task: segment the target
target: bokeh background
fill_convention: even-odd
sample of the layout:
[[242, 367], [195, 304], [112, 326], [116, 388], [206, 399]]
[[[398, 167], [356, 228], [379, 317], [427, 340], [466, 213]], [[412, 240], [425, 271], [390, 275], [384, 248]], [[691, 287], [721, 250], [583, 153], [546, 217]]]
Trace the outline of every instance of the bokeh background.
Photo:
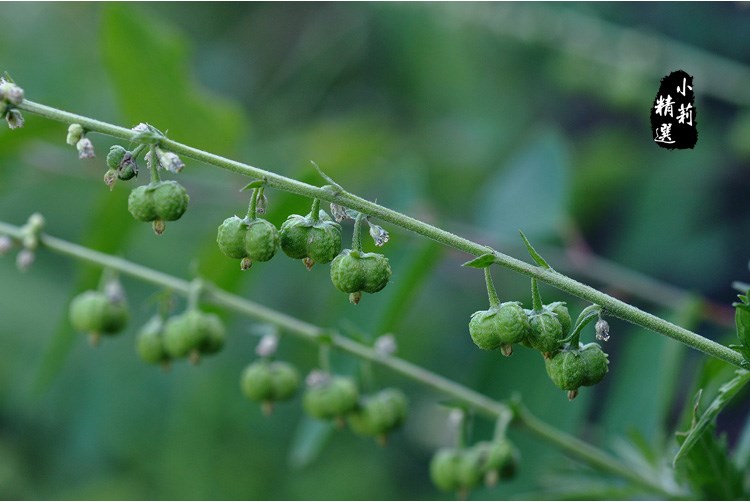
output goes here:
[[[311, 183], [323, 183], [310, 165], [312, 159], [348, 190], [525, 259], [516, 230], [523, 229], [555, 268], [719, 341], [732, 342], [732, 280], [748, 280], [750, 117], [750, 9], [746, 3], [582, 4], [201, 3], [169, 4], [2, 3], [0, 63], [34, 101], [122, 125], [150, 122], [179, 141]], [[241, 396], [238, 381], [241, 370], [254, 356], [258, 324], [224, 312], [230, 335], [225, 351], [195, 367], [177, 363], [168, 374], [140, 362], [134, 350], [134, 332], [153, 314], [160, 291], [124, 276], [133, 316], [128, 331], [94, 349], [67, 325], [67, 304], [78, 291], [96, 286], [100, 270], [42, 251], [30, 271], [19, 273], [12, 254], [0, 260], [0, 497], [23, 499], [427, 499], [447, 497], [430, 484], [427, 466], [434, 449], [453, 442], [442, 397], [383, 369], [374, 368], [375, 386], [402, 386], [412, 399], [409, 421], [387, 447], [304, 418], [299, 399], [280, 406], [269, 419]], [[201, 276], [251, 300], [365, 340], [390, 332], [397, 336], [400, 356], [500, 400], [516, 395], [540, 418], [620, 455], [666, 465], [674, 452], [674, 430], [685, 428], [692, 395], [702, 385], [709, 396], [732, 370], [668, 339], [611, 318], [610, 373], [602, 385], [584, 390], [572, 404], [548, 380], [540, 357], [520, 348], [509, 360], [477, 350], [467, 334], [468, 315], [487, 306], [482, 271], [459, 267], [468, 257], [386, 224], [392, 239], [384, 248], [395, 272], [390, 286], [354, 307], [330, 284], [327, 267], [305, 268], [282, 255], [245, 273], [215, 248], [217, 224], [246, 207], [245, 178], [191, 161], [178, 177], [192, 195], [189, 211], [160, 238], [126, 212], [127, 195], [134, 183], [119, 183], [111, 193], [101, 181], [110, 138], [92, 135], [98, 158], [79, 162], [74, 148], [65, 145], [65, 125], [26, 114], [24, 129], [0, 128], [0, 220], [20, 225], [36, 210], [45, 216], [49, 233], [185, 278]], [[472, 498], [625, 498], [648, 496], [621, 482], [582, 470], [559, 451], [522, 430], [510, 430], [524, 457], [516, 480], [472, 493]], [[662, 77], [679, 68], [694, 76], [699, 139], [695, 150], [665, 151], [653, 144], [648, 113]], [[747, 399], [742, 393], [718, 421], [732, 448], [748, 456]], [[306, 214], [309, 200], [271, 190], [268, 218], [278, 225], [292, 212]], [[317, 366], [315, 347], [285, 336], [278, 354], [306, 372]], [[493, 274], [502, 298], [530, 302], [528, 279], [498, 268]], [[566, 300], [575, 316], [586, 304], [543, 285], [544, 300]], [[334, 353], [334, 367], [342, 373], [358, 374], [357, 360]], [[472, 440], [489, 438], [493, 425], [477, 417]]]

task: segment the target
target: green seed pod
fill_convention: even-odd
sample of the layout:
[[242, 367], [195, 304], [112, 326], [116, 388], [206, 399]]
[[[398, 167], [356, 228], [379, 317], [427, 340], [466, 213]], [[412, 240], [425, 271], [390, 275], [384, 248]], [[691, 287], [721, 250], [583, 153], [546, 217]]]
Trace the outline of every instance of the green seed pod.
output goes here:
[[432, 482], [441, 490], [447, 492], [454, 492], [460, 489], [461, 485], [458, 474], [459, 468], [463, 457], [462, 450], [455, 448], [440, 448], [433, 456], [431, 460], [429, 469]]
[[481, 449], [473, 448], [464, 449], [461, 455], [458, 465], [457, 476], [459, 485], [462, 489], [467, 490], [472, 488], [479, 484], [483, 477], [485, 472], [485, 454]]
[[151, 193], [149, 190], [150, 185], [143, 185], [135, 188], [131, 191], [128, 200], [128, 209], [131, 214], [136, 220], [146, 222], [155, 221], [158, 217], [153, 202]]
[[118, 179], [125, 181], [129, 180], [137, 176], [138, 172], [136, 163], [132, 161], [130, 162], [126, 162], [121, 169], [117, 171], [117, 175]]
[[161, 181], [138, 187], [132, 190], [128, 199], [128, 209], [132, 216], [138, 221], [175, 221], [183, 215], [187, 208], [189, 197], [185, 189], [177, 181]]
[[[579, 344], [579, 350], [564, 349], [545, 361], [547, 372], [554, 384], [561, 389], [575, 393], [580, 386], [591, 386], [602, 380], [608, 371], [608, 357], [596, 343], [592, 343], [585, 345]], [[572, 394], [571, 399], [576, 395]]]
[[557, 318], [561, 325], [562, 329], [562, 337], [565, 338], [569, 333], [572, 326], [572, 320], [568, 310], [564, 302], [554, 302], [543, 307], [549, 311], [554, 312]]
[[127, 153], [126, 149], [120, 145], [111, 146], [106, 159], [107, 165], [110, 169], [118, 170], [122, 161]]
[[217, 236], [217, 243], [222, 253], [229, 258], [240, 259], [244, 258], [247, 254], [245, 249], [244, 240], [246, 229], [245, 220], [235, 216], [223, 220], [225, 221], [219, 226]]
[[482, 475], [487, 486], [493, 486], [500, 479], [512, 478], [515, 474], [518, 460], [518, 452], [511, 442], [506, 439], [501, 439], [490, 442], [484, 441], [476, 444], [471, 448], [476, 450], [482, 459]]
[[542, 310], [541, 312], [533, 312], [529, 318], [530, 330], [527, 340], [534, 349], [538, 350], [544, 354], [545, 358], [552, 355], [559, 350], [561, 341], [563, 338], [563, 328], [561, 323], [552, 312]]
[[213, 354], [220, 351], [223, 347], [226, 339], [225, 330], [224, 326], [221, 320], [216, 314], [208, 313], [203, 313], [203, 325], [202, 329], [206, 332], [206, 336], [204, 342], [199, 349], [202, 354]]
[[156, 315], [145, 324], [139, 331], [136, 336], [136, 350], [140, 357], [145, 361], [152, 364], [163, 364], [169, 362], [169, 357], [165, 349], [163, 331], [164, 324], [160, 316]]
[[469, 325], [469, 329], [472, 339], [477, 346], [485, 350], [493, 350], [504, 346], [504, 353], [510, 350], [509, 346], [514, 343], [519, 343], [527, 337], [530, 330], [528, 317], [519, 302], [505, 302], [494, 308], [484, 311], [479, 311], [472, 314]]
[[325, 211], [319, 210], [318, 220], [314, 221], [312, 217], [312, 212], [304, 216], [294, 214], [289, 216], [280, 229], [280, 245], [283, 252], [292, 259], [305, 259], [310, 268], [315, 263], [329, 263], [339, 254], [342, 248], [341, 231], [341, 226], [330, 218]]
[[71, 323], [76, 330], [96, 335], [113, 335], [123, 330], [129, 318], [127, 307], [124, 301], [113, 300], [107, 297], [104, 293], [96, 291], [86, 291], [75, 297], [71, 303], [69, 311]]
[[580, 347], [580, 354], [586, 369], [584, 373], [583, 386], [592, 386], [600, 382], [605, 376], [608, 371], [608, 357], [597, 343], [590, 343]]
[[278, 232], [273, 224], [261, 218], [250, 220], [246, 218], [242, 219], [236, 216], [225, 219], [218, 229], [217, 238], [217, 244], [224, 255], [230, 258], [242, 260], [241, 268], [245, 270], [251, 266], [253, 262], [264, 262], [269, 260], [275, 255], [279, 242]]
[[183, 215], [187, 208], [189, 200], [189, 197], [184, 187], [177, 182], [172, 180], [157, 182], [153, 190], [153, 202], [156, 213], [159, 219], [166, 221], [173, 221], [177, 220]]
[[298, 372], [291, 364], [280, 361], [271, 362], [267, 360], [261, 360], [252, 363], [244, 369], [241, 379], [241, 388], [245, 396], [252, 400], [264, 402], [272, 402], [290, 399], [298, 390], [300, 383], [300, 377]]
[[351, 428], [355, 433], [366, 436], [383, 436], [401, 425], [405, 419], [407, 407], [407, 398], [399, 389], [385, 389], [375, 394], [365, 398], [359, 407], [348, 416], [348, 421]]
[[217, 315], [204, 313], [197, 310], [190, 310], [167, 320], [164, 329], [164, 343], [167, 354], [175, 358], [181, 358], [190, 355], [195, 358], [201, 352], [208, 354], [218, 351], [223, 345], [225, 336], [223, 325]]
[[384, 255], [375, 253], [363, 253], [353, 250], [345, 249], [334, 259], [331, 265], [331, 278], [335, 287], [345, 293], [357, 293], [361, 292], [374, 293], [383, 289], [387, 284], [392, 273], [388, 260]]
[[309, 387], [306, 392], [303, 399], [303, 408], [311, 417], [322, 419], [330, 419], [343, 417], [356, 407], [359, 395], [355, 382], [349, 378], [343, 377], [333, 376], [323, 381]]
[[248, 223], [247, 231], [245, 237], [245, 248], [247, 252], [247, 256], [252, 261], [264, 262], [269, 260], [274, 256], [279, 245], [279, 238], [277, 229], [273, 224], [264, 219], [256, 218]]

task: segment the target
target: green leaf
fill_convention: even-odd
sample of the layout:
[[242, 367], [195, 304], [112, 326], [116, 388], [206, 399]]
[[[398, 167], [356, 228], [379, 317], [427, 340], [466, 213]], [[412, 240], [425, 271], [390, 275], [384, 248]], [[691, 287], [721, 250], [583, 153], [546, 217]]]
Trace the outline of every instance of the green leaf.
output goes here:
[[163, 130], [169, 129], [173, 139], [223, 154], [231, 153], [237, 145], [244, 132], [244, 121], [240, 106], [201, 88], [191, 75], [187, 40], [169, 24], [165, 17], [142, 12], [139, 7], [118, 3], [102, 4], [102, 55], [124, 118], [133, 125], [142, 122], [153, 124]]
[[541, 256], [535, 249], [531, 244], [523, 232], [520, 229], [519, 232], [523, 240], [528, 252], [537, 264], [539, 266], [546, 269], [552, 269], [549, 265]]
[[462, 266], [477, 268], [481, 269], [489, 266], [495, 263], [495, 253], [486, 253], [478, 257], [462, 264]]
[[744, 370], [737, 370], [735, 378], [724, 384], [719, 388], [718, 394], [706, 410], [686, 434], [680, 448], [673, 461], [673, 465], [676, 466], [679, 460], [683, 459], [696, 445], [721, 411], [742, 388], [746, 384], [750, 381], [750, 371]]
[[741, 302], [737, 302], [732, 305], [735, 307], [735, 319], [737, 335], [740, 341], [745, 348], [750, 348], [750, 306], [748, 303], [748, 297], [744, 295], [739, 295]]
[[[733, 464], [730, 458], [725, 436], [718, 438], [715, 433], [715, 424], [709, 423], [678, 465], [678, 474], [684, 477], [694, 492], [693, 498], [701, 500], [747, 500], [743, 485], [743, 474]], [[678, 434], [678, 440], [682, 439]]]
[[307, 466], [316, 460], [329, 439], [334, 429], [331, 423], [313, 419], [305, 416], [300, 422], [295, 433], [289, 453], [288, 458], [289, 465], [294, 468], [301, 468]]

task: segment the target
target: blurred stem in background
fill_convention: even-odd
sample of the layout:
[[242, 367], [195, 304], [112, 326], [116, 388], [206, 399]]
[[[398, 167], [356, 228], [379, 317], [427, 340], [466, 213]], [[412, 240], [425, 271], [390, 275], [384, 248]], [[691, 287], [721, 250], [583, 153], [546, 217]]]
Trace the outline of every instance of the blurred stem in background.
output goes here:
[[650, 81], [665, 76], [664, 68], [669, 68], [674, 61], [688, 61], [700, 82], [703, 93], [741, 107], [750, 106], [750, 91], [746, 83], [750, 81], [750, 69], [744, 65], [677, 41], [663, 35], [627, 28], [595, 17], [565, 9], [551, 9], [538, 5], [503, 3], [489, 6], [478, 4], [472, 8], [447, 4], [442, 7], [451, 13], [447, 18], [459, 23], [481, 26], [498, 35], [513, 37], [527, 43], [535, 43], [613, 68], [616, 75], [624, 69], [631, 73]]
[[[509, 405], [491, 399], [477, 392], [400, 358], [385, 354], [344, 336], [337, 330], [321, 328], [220, 289], [200, 281], [204, 300], [213, 304], [257, 320], [274, 325], [295, 336], [322, 346], [329, 345], [364, 360], [384, 366], [400, 374], [467, 404], [478, 412], [492, 419], [511, 414], [516, 424], [551, 443], [594, 468], [620, 477], [655, 493], [671, 497], [685, 495], [669, 489], [662, 484], [656, 474], [645, 476], [609, 454], [550, 425], [536, 417], [517, 400]], [[44, 234], [38, 234], [39, 246], [51, 251], [103, 267], [108, 270], [128, 275], [187, 297], [195, 292], [194, 282], [184, 280], [121, 258], [100, 252]], [[20, 241], [26, 232], [23, 227], [19, 227], [0, 221], [0, 233]]]

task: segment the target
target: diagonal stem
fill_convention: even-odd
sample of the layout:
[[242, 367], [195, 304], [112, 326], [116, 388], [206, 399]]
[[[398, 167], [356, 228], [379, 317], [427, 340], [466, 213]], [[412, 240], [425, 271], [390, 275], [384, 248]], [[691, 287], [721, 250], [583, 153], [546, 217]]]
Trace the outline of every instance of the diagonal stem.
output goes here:
[[[345, 206], [429, 238], [448, 246], [475, 256], [486, 254], [490, 248], [424, 222], [377, 204], [335, 187], [318, 187], [268, 171], [185, 145], [164, 137], [159, 144], [173, 152], [226, 170], [266, 181], [267, 185], [280, 190]], [[674, 339], [688, 346], [738, 367], [750, 368], [750, 362], [746, 361], [741, 354], [725, 346], [635, 307], [555, 271], [532, 265], [495, 250], [490, 250], [496, 264], [546, 283], [570, 294], [601, 306], [612, 315], [647, 329]], [[131, 130], [33, 102], [25, 100], [16, 108], [65, 123], [79, 123], [88, 131], [96, 132], [135, 142], [137, 133]]]

